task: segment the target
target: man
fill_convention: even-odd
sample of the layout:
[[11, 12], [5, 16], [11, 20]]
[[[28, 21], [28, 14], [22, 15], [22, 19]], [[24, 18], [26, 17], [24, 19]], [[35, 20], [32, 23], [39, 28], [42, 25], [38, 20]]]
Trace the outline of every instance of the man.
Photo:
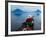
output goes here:
[[33, 30], [33, 17], [31, 16], [27, 16], [29, 17], [25, 20], [27, 21], [23, 23], [23, 28], [24, 32], [26, 30]]

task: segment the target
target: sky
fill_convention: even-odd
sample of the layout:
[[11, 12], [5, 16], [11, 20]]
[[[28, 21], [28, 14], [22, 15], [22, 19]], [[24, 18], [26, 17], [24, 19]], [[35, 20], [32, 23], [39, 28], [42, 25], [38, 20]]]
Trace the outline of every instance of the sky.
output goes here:
[[27, 12], [34, 11], [37, 9], [39, 9], [40, 11], [41, 7], [39, 6], [34, 6], [36, 7], [32, 6], [25, 6], [15, 5], [10, 6], [13, 8], [11, 9], [12, 11], [19, 8], [20, 9], [26, 12], [27, 10]]

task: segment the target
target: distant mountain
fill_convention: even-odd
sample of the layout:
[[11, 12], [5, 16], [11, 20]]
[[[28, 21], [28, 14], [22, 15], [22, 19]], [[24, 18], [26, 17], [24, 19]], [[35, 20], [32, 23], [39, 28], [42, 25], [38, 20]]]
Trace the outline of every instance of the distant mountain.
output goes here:
[[38, 8], [35, 12], [37, 16], [40, 15], [41, 12]]
[[16, 9], [13, 11], [11, 12], [15, 14], [14, 15], [18, 16], [22, 15], [24, 11], [23, 11], [20, 9]]
[[40, 13], [41, 11], [38, 9], [35, 11]]

